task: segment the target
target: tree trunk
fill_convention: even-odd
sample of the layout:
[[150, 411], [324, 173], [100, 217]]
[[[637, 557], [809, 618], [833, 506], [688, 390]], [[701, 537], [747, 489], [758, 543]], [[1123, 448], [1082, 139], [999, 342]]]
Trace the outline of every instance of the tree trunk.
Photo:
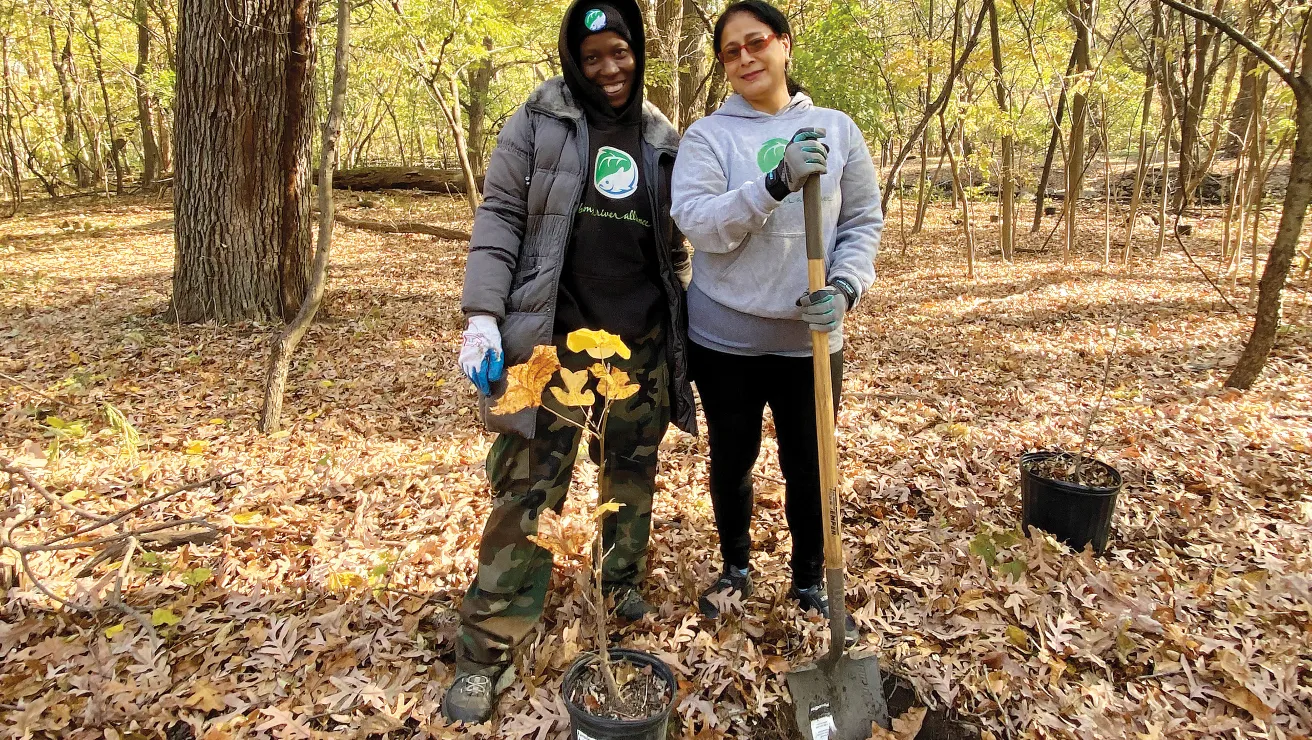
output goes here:
[[995, 2], [990, 1], [988, 5], [991, 45], [996, 81], [996, 92], [998, 107], [1004, 118], [1003, 124], [1006, 128], [1002, 137], [1000, 178], [1001, 196], [1001, 228], [1000, 241], [1003, 261], [1012, 262], [1015, 227], [1014, 222], [1014, 162], [1012, 125], [1010, 121], [1010, 104], [1003, 72], [1003, 67], [999, 29]]
[[453, 98], [448, 101], [435, 71], [433, 75], [425, 78], [427, 84], [448, 123], [448, 127], [453, 137], [458, 161], [465, 180], [465, 194], [470, 210], [471, 216], [475, 214], [481, 202], [478, 180], [468, 157], [463, 128], [459, 117], [460, 107], [457, 84], [454, 78], [448, 80], [450, 94]]
[[176, 96], [175, 251], [172, 309], [179, 322], [291, 318], [299, 307], [308, 283], [309, 222], [308, 161], [312, 122], [312, 48], [308, 0], [250, 0], [239, 15], [223, 0], [180, 0]]
[[[1066, 168], [1066, 192], [1064, 201], [1065, 217], [1065, 238], [1063, 242], [1063, 258], [1068, 259], [1072, 250], [1076, 247], [1077, 206], [1083, 187], [1086, 137], [1085, 130], [1088, 102], [1087, 90], [1082, 86], [1077, 86], [1071, 97], [1071, 129]], [[1068, 0], [1068, 10], [1073, 20], [1076, 40], [1074, 45], [1075, 75], [1081, 79], [1092, 72], [1090, 53], [1092, 41], [1092, 0]]]
[[928, 139], [929, 133], [927, 129], [922, 134], [920, 144], [920, 160], [916, 217], [913, 225], [912, 234], [918, 234], [922, 229], [928, 206], [930, 193], [927, 184]]
[[47, 29], [51, 50], [52, 64], [55, 68], [60, 89], [62, 105], [61, 109], [63, 126], [62, 137], [65, 157], [76, 184], [81, 188], [88, 187], [95, 178], [83, 155], [84, 149], [82, 138], [78, 129], [76, 116], [78, 104], [72, 82], [71, 18], [69, 22], [64, 44], [61, 49], [56, 34], [53, 4], [47, 16]]
[[707, 78], [706, 64], [717, 64], [704, 53], [707, 36], [706, 30], [696, 7], [697, 0], [682, 0], [682, 28], [679, 44], [679, 78], [678, 82], [679, 102], [677, 119], [680, 130], [684, 130], [700, 115], [698, 94], [701, 90], [702, 81]]
[[683, 0], [650, 0], [655, 9], [648, 17], [646, 66], [645, 77], [647, 99], [669, 118], [676, 128], [680, 127], [679, 113], [680, 99], [679, 51], [681, 47], [684, 4]]
[[[1052, 132], [1046, 152], [1040, 178], [1036, 192], [1036, 204], [1031, 233], [1037, 233], [1041, 226], [1045, 205], [1047, 188], [1051, 175], [1052, 164], [1059, 145], [1061, 131], [1060, 127], [1064, 117], [1067, 100], [1067, 88], [1063, 86], [1059, 99]], [[1068, 77], [1074, 69], [1075, 60], [1073, 51], [1065, 73]]]
[[1245, 55], [1240, 68], [1240, 86], [1229, 115], [1228, 134], [1220, 151], [1224, 156], [1232, 158], [1239, 156], [1242, 146], [1241, 141], [1246, 133], [1253, 104], [1253, 92], [1259, 61], [1251, 55]]
[[13, 190], [13, 212], [16, 213], [23, 200], [21, 172], [16, 145], [13, 135], [13, 101], [11, 75], [8, 51], [9, 35], [0, 36], [0, 70], [3, 76], [4, 131], [5, 153]]
[[[1194, 38], [1186, 47], [1186, 75], [1192, 79], [1180, 81], [1186, 85], [1185, 104], [1181, 113], [1181, 139], [1179, 163], [1177, 173], [1176, 209], [1180, 210], [1188, 204], [1192, 195], [1192, 183], [1199, 166], [1200, 127], [1211, 83], [1211, 71], [1207, 59], [1215, 35], [1210, 26], [1200, 20], [1195, 20]], [[1217, 0], [1218, 11], [1225, 0]], [[1182, 29], [1187, 28], [1188, 22], [1183, 22]], [[1192, 59], [1187, 55], [1192, 52]]]
[[1145, 81], [1141, 107], [1137, 164], [1135, 180], [1131, 196], [1123, 253], [1123, 263], [1128, 264], [1131, 256], [1133, 236], [1147, 172], [1149, 152], [1147, 134], [1156, 84], [1157, 54], [1156, 50], [1157, 40], [1161, 32], [1161, 19], [1160, 6], [1153, 4], [1153, 22], [1147, 54]]
[[286, 94], [284, 98], [284, 116], [279, 153], [283, 183], [283, 214], [297, 213], [297, 218], [282, 218], [279, 256], [279, 275], [281, 314], [285, 322], [297, 315], [308, 288], [310, 263], [309, 204], [310, 151], [313, 126], [313, 101], [314, 95], [313, 62], [315, 50], [313, 39], [314, 0], [291, 0], [291, 17], [288, 33], [290, 52], [286, 66]]
[[956, 126], [950, 134], [940, 112], [939, 120], [943, 138], [943, 144], [949, 160], [952, 176], [953, 192], [961, 207], [961, 224], [965, 247], [965, 252], [967, 263], [967, 275], [969, 279], [975, 279], [974, 266], [975, 249], [971, 219], [971, 211], [966, 189], [955, 153], [952, 140], [957, 134]]
[[1260, 283], [1254, 326], [1239, 360], [1224, 385], [1247, 390], [1259, 376], [1274, 345], [1280, 322], [1283, 289], [1302, 231], [1306, 210], [1312, 195], [1312, 43], [1304, 51], [1302, 75], [1295, 90], [1297, 133], [1280, 223]]
[[718, 109], [726, 94], [726, 79], [723, 65], [714, 60], [711, 64], [711, 73], [707, 88], [703, 111], [704, 117], [712, 114]]
[[101, 93], [107, 129], [110, 137], [110, 160], [115, 174], [115, 194], [119, 196], [123, 195], [124, 167], [121, 154], [125, 144], [117, 135], [112, 106], [104, 76], [101, 38], [98, 21], [95, 15], [93, 2], [88, 2], [87, 9], [92, 31], [91, 42], [88, 47]]
[[319, 212], [318, 236], [309, 290], [294, 320], [273, 342], [267, 369], [264, 403], [260, 423], [261, 431], [269, 434], [279, 428], [283, 398], [292, 354], [308, 330], [321, 304], [324, 295], [331, 249], [333, 221], [332, 174], [341, 124], [348, 73], [350, 6], [349, 0], [339, 0], [337, 9], [338, 19], [333, 82], [329, 113], [323, 127], [319, 179], [323, 185], [318, 192]]
[[138, 124], [142, 141], [143, 165], [141, 184], [142, 188], [150, 188], [158, 175], [159, 167], [159, 147], [155, 138], [151, 110], [151, 99], [144, 80], [150, 65], [150, 43], [151, 39], [145, 0], [135, 0], [134, 9], [134, 19], [137, 29], [137, 60], [134, 72], [134, 81], [138, 118]]
[[[1158, 231], [1154, 253], [1154, 257], [1160, 257], [1164, 250], [1167, 219], [1167, 205], [1170, 193], [1169, 167], [1172, 137], [1175, 115], [1175, 104], [1176, 98], [1173, 91], [1173, 78], [1169, 53], [1169, 44], [1163, 41], [1159, 49], [1159, 72], [1160, 94], [1162, 101], [1162, 155], [1158, 181], [1160, 196], [1158, 204]], [[1163, 15], [1161, 23], [1163, 30], [1163, 40], [1170, 37], [1171, 17]], [[1154, 3], [1155, 11], [1160, 13], [1160, 7]]]
[[484, 50], [489, 53], [477, 64], [471, 67], [467, 74], [468, 102], [466, 106], [466, 118], [469, 132], [466, 149], [471, 166], [480, 182], [484, 172], [485, 158], [487, 105], [490, 87], [495, 70], [491, 53], [495, 43], [491, 37], [484, 37], [483, 42]]
[[159, 173], [167, 173], [171, 171], [173, 166], [173, 146], [171, 134], [170, 119], [166, 117], [162, 105], [156, 105], [153, 110], [154, 114], [155, 130], [158, 137]]

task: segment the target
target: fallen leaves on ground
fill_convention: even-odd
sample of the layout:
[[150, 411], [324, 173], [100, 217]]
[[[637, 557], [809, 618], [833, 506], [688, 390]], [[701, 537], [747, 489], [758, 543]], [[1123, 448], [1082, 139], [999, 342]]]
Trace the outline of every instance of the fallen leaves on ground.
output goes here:
[[[283, 433], [256, 432], [270, 324], [180, 326], [164, 320], [173, 255], [167, 202], [67, 200], [0, 224], [0, 454], [27, 463], [56, 495], [94, 512], [118, 511], [177, 485], [236, 468], [244, 472], [232, 485], [195, 490], [132, 515], [135, 523], [202, 515], [224, 531], [219, 542], [136, 556], [123, 595], [165, 642], [154, 651], [140, 622], [108, 610], [91, 617], [59, 609], [24, 580], [8, 590], [0, 622], [0, 712], [12, 737], [187, 737], [204, 738], [369, 736], [565, 738], [569, 720], [558, 694], [562, 672], [591, 642], [584, 625], [588, 574], [578, 559], [558, 559], [543, 624], [531, 635], [496, 721], [476, 728], [447, 728], [436, 709], [453, 669], [454, 610], [477, 565], [477, 544], [490, 506], [482, 463], [492, 437], [478, 425], [474, 392], [456, 367], [464, 244], [338, 228], [326, 308], [292, 363]], [[1094, 260], [1023, 251], [1014, 268], [981, 254], [975, 282], [966, 279], [947, 205], [939, 206], [902, 256], [896, 205], [890, 215], [878, 285], [845, 322], [845, 383], [839, 424], [850, 606], [885, 668], [905, 675], [934, 707], [949, 706], [997, 737], [1109, 738], [1298, 737], [1312, 733], [1312, 554], [1312, 367], [1306, 278], [1287, 291], [1282, 332], [1262, 381], [1245, 394], [1221, 387], [1252, 321], [1229, 311], [1181, 254], [1104, 268]], [[783, 738], [790, 721], [783, 673], [824, 653], [828, 626], [787, 599], [789, 550], [776, 448], [767, 437], [758, 469], [753, 594], [716, 623], [698, 615], [695, 598], [720, 568], [706, 479], [706, 443], [671, 430], [662, 447], [647, 595], [658, 613], [614, 632], [613, 644], [653, 651], [680, 679], [674, 712], [685, 737]], [[1078, 447], [1118, 319], [1122, 331], [1092, 446], [1125, 477], [1107, 556], [1074, 553], [1050, 538], [1020, 535], [1017, 456], [1028, 449]], [[104, 603], [120, 562], [74, 577], [91, 553], [71, 550], [35, 556], [33, 567], [57, 593], [89, 607]], [[582, 465], [573, 497], [546, 536], [565, 551], [593, 509], [593, 469]], [[392, 216], [455, 225], [467, 223], [457, 199], [386, 197]], [[1204, 218], [1189, 241], [1195, 260], [1215, 271], [1218, 229]], [[56, 223], [73, 216], [97, 223], [93, 232], [61, 232]], [[12, 523], [19, 503], [6, 497], [1, 518]], [[53, 518], [51, 536], [69, 532], [72, 520]], [[1021, 238], [1021, 249], [1039, 250], [1043, 236]], [[1101, 234], [1082, 232], [1100, 255]]]

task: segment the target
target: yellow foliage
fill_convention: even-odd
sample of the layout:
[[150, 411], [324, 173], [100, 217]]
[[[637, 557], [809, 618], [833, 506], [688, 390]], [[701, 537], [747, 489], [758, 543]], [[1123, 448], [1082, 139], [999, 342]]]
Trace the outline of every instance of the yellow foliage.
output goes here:
[[596, 363], [591, 368], [591, 372], [597, 379], [597, 391], [604, 397], [611, 400], [619, 400], [631, 397], [639, 390], [640, 386], [635, 383], [629, 383], [630, 379], [626, 371], [608, 367], [600, 363]]
[[565, 406], [574, 407], [582, 407], [591, 406], [595, 401], [595, 396], [591, 390], [584, 390], [584, 386], [587, 382], [589, 375], [587, 370], [571, 371], [561, 367], [560, 374], [567, 389], [563, 391], [559, 387], [552, 386], [550, 390], [558, 402]]
[[527, 362], [512, 367], [507, 370], [507, 389], [499, 401], [491, 410], [496, 414], [511, 414], [527, 408], [536, 408], [541, 405], [543, 389], [560, 366], [555, 346], [535, 346], [532, 355]]
[[616, 354], [625, 360], [631, 358], [631, 351], [618, 336], [602, 330], [579, 329], [567, 335], [567, 346], [573, 352], [585, 352], [594, 359], [606, 359]]

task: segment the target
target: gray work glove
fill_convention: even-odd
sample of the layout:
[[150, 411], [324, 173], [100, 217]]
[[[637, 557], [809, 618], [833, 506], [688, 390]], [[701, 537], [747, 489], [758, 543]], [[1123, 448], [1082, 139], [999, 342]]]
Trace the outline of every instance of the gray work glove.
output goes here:
[[839, 289], [830, 286], [819, 290], [806, 293], [797, 301], [797, 305], [802, 307], [802, 318], [809, 326], [812, 331], [823, 332], [831, 332], [839, 327], [845, 314], [849, 307], [847, 298]]
[[783, 159], [766, 177], [766, 186], [769, 193], [778, 201], [782, 201], [791, 193], [801, 189], [808, 176], [827, 173], [827, 162], [828, 146], [819, 141], [826, 134], [824, 129], [807, 127], [797, 130], [787, 146]]

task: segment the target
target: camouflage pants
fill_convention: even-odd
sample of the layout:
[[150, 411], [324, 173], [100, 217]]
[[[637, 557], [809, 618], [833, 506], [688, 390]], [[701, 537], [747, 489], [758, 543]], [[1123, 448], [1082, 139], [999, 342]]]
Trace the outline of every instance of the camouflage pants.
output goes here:
[[[463, 670], [484, 671], [502, 668], [513, 660], [513, 649], [532, 632], [542, 613], [553, 562], [551, 553], [526, 539], [538, 531], [538, 514], [547, 506], [560, 513], [571, 481], [582, 432], [545, 409], [540, 409], [534, 439], [503, 433], [494, 441], [485, 464], [494, 500], [480, 545], [478, 572], [460, 607], [461, 624], [457, 641], [457, 663]], [[637, 585], [645, 575], [658, 448], [670, 418], [669, 375], [661, 329], [631, 344], [632, 358], [611, 357], [612, 364], [628, 373], [642, 388], [630, 398], [613, 402], [605, 429], [605, 463], [601, 471], [610, 499], [623, 504], [617, 513], [606, 517], [603, 529], [603, 579], [606, 586]], [[574, 371], [589, 366], [597, 361], [571, 352], [559, 341], [561, 364]], [[545, 403], [566, 414], [548, 392]], [[597, 446], [591, 445], [590, 456], [597, 463]], [[578, 409], [570, 409], [573, 418], [579, 418]]]

